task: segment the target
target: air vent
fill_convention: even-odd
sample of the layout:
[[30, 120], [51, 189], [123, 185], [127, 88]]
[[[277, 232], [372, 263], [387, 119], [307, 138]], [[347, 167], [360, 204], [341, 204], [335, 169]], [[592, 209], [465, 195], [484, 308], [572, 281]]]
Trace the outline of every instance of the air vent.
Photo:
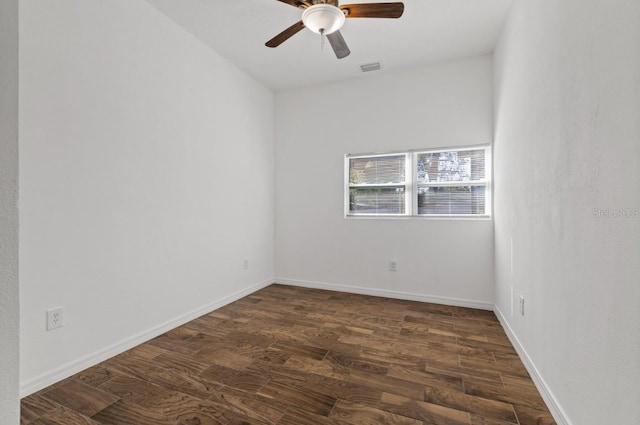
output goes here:
[[360, 66], [362, 72], [367, 72], [380, 70], [380, 63], [377, 62], [375, 63], [364, 64]]

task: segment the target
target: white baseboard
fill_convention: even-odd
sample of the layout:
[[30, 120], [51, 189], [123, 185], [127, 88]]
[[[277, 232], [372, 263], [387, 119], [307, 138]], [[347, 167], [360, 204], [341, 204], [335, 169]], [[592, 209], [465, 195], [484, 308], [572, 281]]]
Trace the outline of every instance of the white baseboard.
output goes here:
[[524, 365], [531, 376], [537, 388], [558, 425], [573, 425], [566, 413], [551, 390], [546, 383], [527, 352], [522, 345], [510, 326], [497, 304], [494, 308], [494, 312], [498, 318], [509, 339], [516, 350]]
[[132, 348], [201, 316], [224, 306], [274, 283], [274, 279], [268, 279], [198, 308], [124, 340], [82, 358], [73, 361], [51, 371], [42, 374], [20, 384], [20, 398], [25, 397], [64, 379]]
[[494, 307], [493, 303], [463, 299], [436, 296], [412, 293], [379, 289], [329, 283], [282, 278], [276, 278], [274, 282], [286, 285], [328, 290], [375, 296], [423, 302], [488, 310], [492, 311]]

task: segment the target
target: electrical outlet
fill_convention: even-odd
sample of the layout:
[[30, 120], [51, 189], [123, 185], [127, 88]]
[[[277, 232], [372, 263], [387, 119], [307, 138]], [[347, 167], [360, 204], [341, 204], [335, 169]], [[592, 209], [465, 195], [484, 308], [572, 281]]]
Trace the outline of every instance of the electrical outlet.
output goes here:
[[249, 268], [249, 259], [246, 259], [246, 257], [243, 261], [243, 266], [244, 270], [248, 270]]
[[63, 326], [63, 308], [57, 308], [55, 309], [47, 310], [47, 331], [52, 330]]
[[525, 314], [525, 300], [523, 296], [521, 295], [519, 298], [519, 307], [520, 313], [523, 317]]
[[389, 260], [388, 267], [389, 271], [393, 271], [393, 272], [397, 271], [397, 261], [395, 260]]

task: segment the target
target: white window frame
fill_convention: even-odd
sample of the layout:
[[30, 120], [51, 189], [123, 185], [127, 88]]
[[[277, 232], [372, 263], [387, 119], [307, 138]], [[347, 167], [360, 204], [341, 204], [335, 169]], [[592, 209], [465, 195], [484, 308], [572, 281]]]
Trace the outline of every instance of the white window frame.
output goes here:
[[[420, 218], [429, 219], [433, 218], [440, 219], [490, 219], [492, 215], [492, 151], [490, 144], [458, 147], [458, 146], [379, 153], [359, 154], [345, 154], [344, 169], [344, 214], [346, 218]], [[485, 179], [471, 182], [441, 182], [421, 183], [417, 182], [417, 158], [419, 154], [430, 153], [471, 151], [470, 150], [485, 150]], [[467, 186], [483, 186], [485, 190], [485, 214], [418, 214], [418, 197], [419, 187], [464, 187]], [[405, 155], [405, 184], [366, 184], [350, 185], [350, 159], [383, 157]], [[404, 187], [405, 196], [405, 214], [350, 213], [350, 189], [358, 187]]]
[[[345, 157], [345, 184], [344, 201], [345, 215], [351, 217], [402, 217], [410, 215], [413, 210], [413, 206], [411, 200], [413, 196], [406, 196], [411, 190], [412, 171], [411, 164], [411, 154], [407, 152], [388, 152], [390, 153], [372, 154], [365, 154], [351, 155], [347, 154]], [[389, 156], [405, 156], [405, 179], [404, 183], [398, 184], [394, 183], [380, 184], [360, 184], [350, 185], [350, 159], [387, 157]], [[350, 188], [375, 188], [377, 187], [403, 187], [405, 199], [405, 214], [386, 214], [364, 213], [354, 214], [350, 212]]]

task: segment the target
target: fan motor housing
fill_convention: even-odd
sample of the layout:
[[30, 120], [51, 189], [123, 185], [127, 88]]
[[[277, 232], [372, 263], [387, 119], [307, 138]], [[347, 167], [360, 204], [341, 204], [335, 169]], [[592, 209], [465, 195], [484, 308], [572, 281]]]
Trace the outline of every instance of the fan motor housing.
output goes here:
[[320, 4], [328, 4], [336, 6], [336, 7], [339, 6], [339, 1], [337, 0], [311, 0], [309, 3], [313, 4], [311, 5]]

